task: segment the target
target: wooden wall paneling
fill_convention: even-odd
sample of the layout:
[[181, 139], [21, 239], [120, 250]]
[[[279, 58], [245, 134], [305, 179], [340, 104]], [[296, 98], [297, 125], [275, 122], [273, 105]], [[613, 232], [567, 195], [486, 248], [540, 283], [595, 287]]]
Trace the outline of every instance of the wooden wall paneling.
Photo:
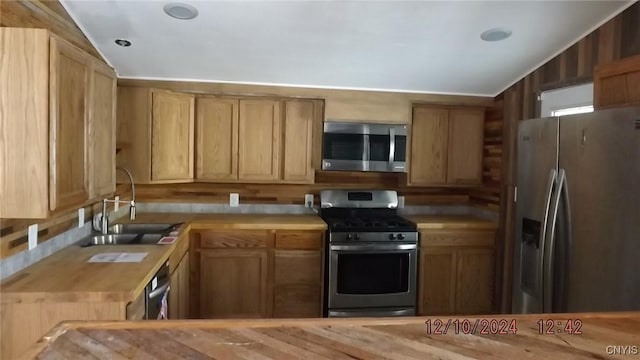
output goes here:
[[513, 223], [515, 215], [513, 203], [513, 187], [515, 183], [515, 153], [517, 126], [520, 120], [539, 117], [539, 104], [535, 99], [541, 91], [584, 83], [593, 80], [594, 68], [598, 65], [640, 54], [640, 3], [636, 2], [618, 15], [574, 44], [558, 56], [526, 76], [501, 94], [504, 100], [504, 115], [502, 169], [502, 181], [500, 201], [500, 227], [496, 251], [496, 262], [502, 269], [501, 284], [496, 283], [496, 295], [500, 296], [503, 312], [510, 311], [511, 299], [512, 243], [514, 235]]
[[103, 59], [93, 46], [87, 39], [58, 1], [21, 0], [9, 1], [3, 1], [0, 1], [0, 26], [5, 27], [38, 28], [48, 29], [57, 35], [99, 59]]
[[[0, 33], [0, 107], [7, 110], [0, 111], [0, 196], [0, 218], [9, 211], [17, 217], [46, 217], [49, 209], [48, 196], [49, 177], [48, 168], [49, 119], [48, 96], [49, 70], [48, 64], [49, 44], [49, 36], [46, 30], [37, 30], [30, 32], [1, 28]], [[13, 141], [23, 145], [28, 140], [33, 146], [13, 146]], [[4, 111], [12, 111], [13, 117], [6, 116]], [[0, 6], [5, 6], [3, 1]]]

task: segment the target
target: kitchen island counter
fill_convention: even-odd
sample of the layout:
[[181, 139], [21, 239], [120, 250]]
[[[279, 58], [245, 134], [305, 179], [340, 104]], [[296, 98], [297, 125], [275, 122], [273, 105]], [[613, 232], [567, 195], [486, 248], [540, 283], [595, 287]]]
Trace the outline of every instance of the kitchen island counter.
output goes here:
[[[24, 354], [24, 358], [147, 358], [163, 359], [190, 358], [250, 358], [273, 359], [315, 358], [338, 359], [354, 358], [369, 359], [480, 359], [557, 358], [568, 359], [637, 358], [640, 344], [640, 312], [500, 315], [488, 317], [421, 317], [387, 318], [213, 320], [134, 322], [67, 322], [57, 326]], [[541, 335], [538, 320], [543, 320], [543, 333]]]

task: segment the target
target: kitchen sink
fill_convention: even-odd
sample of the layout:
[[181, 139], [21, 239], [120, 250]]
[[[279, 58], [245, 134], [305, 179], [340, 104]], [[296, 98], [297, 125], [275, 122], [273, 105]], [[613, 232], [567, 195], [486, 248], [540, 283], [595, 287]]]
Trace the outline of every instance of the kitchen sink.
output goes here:
[[134, 244], [143, 245], [155, 244], [165, 235], [161, 234], [144, 234], [141, 233], [137, 234], [105, 234], [91, 235], [84, 242], [82, 240], [83, 246], [102, 245], [136, 245]]
[[171, 224], [165, 223], [161, 224], [153, 223], [132, 223], [128, 224], [117, 224], [112, 226], [108, 228], [108, 234], [165, 234], [171, 232], [176, 226], [181, 224]]

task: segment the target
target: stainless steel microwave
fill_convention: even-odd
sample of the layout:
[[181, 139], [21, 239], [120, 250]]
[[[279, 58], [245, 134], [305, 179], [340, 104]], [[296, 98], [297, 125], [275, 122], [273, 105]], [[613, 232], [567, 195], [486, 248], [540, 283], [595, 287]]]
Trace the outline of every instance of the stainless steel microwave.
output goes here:
[[406, 159], [407, 129], [406, 125], [388, 124], [372, 124], [325, 121], [324, 125], [323, 138], [323, 152], [322, 170], [329, 170], [388, 172], [406, 172]]

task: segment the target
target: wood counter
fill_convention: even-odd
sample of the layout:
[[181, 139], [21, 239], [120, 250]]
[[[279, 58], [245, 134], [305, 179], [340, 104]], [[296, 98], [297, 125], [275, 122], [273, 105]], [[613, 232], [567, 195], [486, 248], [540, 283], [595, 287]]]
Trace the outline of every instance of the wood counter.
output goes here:
[[[176, 223], [183, 222], [188, 224], [191, 229], [225, 229], [248, 230], [316, 230], [322, 231], [327, 229], [326, 223], [317, 215], [312, 214], [290, 215], [244, 214], [205, 214], [183, 213], [145, 213], [139, 215], [134, 222], [141, 223]], [[128, 219], [122, 221], [129, 222]]]
[[[467, 317], [350, 318], [340, 319], [245, 320], [116, 322], [70, 322], [59, 325], [24, 354], [24, 359], [85, 358], [152, 358], [157, 359], [206, 358], [245, 359], [249, 358], [274, 359], [493, 359], [576, 359], [637, 358], [640, 350], [640, 312], [622, 313], [600, 313], [505, 315], [493, 317]], [[537, 321], [541, 319], [551, 319], [554, 324], [553, 334], [540, 334]], [[438, 321], [451, 324], [445, 334], [435, 334]], [[505, 323], [509, 326], [483, 329], [483, 323]], [[568, 334], [565, 327], [571, 321], [575, 334]], [[463, 329], [456, 324], [470, 324], [470, 329]], [[476, 334], [469, 334], [477, 321]], [[506, 334], [496, 334], [502, 329]], [[444, 326], [438, 330], [444, 333]]]
[[498, 223], [492, 221], [470, 216], [430, 215], [403, 215], [403, 217], [415, 223], [416, 223], [418, 230], [469, 230], [496, 230], [498, 226]]

